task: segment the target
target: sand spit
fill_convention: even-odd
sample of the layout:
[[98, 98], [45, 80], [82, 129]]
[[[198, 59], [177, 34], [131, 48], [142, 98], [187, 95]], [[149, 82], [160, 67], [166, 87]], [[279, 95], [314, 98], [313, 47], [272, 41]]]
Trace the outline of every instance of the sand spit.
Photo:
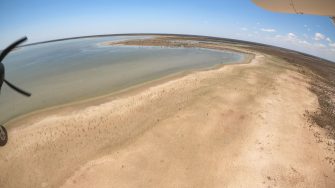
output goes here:
[[145, 86], [140, 89], [101, 103], [88, 102], [77, 108], [66, 108], [66, 114], [61, 109], [52, 110], [25, 117], [26, 121], [22, 120], [10, 122], [9, 135], [10, 139], [8, 145], [0, 150], [0, 187], [335, 187], [335, 178], [334, 167], [325, 159], [335, 157], [325, 142], [319, 143], [315, 135], [323, 136], [323, 131], [314, 127], [312, 131], [304, 115], [306, 110], [316, 110], [318, 106], [317, 97], [308, 90], [308, 78], [297, 71], [296, 67], [276, 58], [255, 52], [248, 51], [256, 55], [250, 64], [226, 65], [218, 69], [196, 72], [155, 85]]

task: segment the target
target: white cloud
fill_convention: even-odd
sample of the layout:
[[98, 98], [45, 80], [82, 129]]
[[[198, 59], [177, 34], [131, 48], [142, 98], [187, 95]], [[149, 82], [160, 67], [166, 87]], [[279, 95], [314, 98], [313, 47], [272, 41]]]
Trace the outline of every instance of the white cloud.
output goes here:
[[290, 38], [295, 38], [297, 36], [293, 33], [289, 33], [286, 35]]
[[320, 40], [324, 40], [326, 38], [325, 35], [324, 35], [320, 33], [315, 33], [314, 38], [314, 40], [319, 41]]
[[276, 35], [275, 37], [278, 43], [279, 42], [281, 43], [284, 42], [292, 45], [299, 46], [309, 47], [313, 45], [309, 42], [305, 40], [304, 40], [296, 35], [296, 34], [293, 33], [289, 33], [285, 35]]
[[319, 41], [315, 41], [314, 39], [314, 35], [312, 36], [306, 37], [302, 34], [299, 35], [291, 32], [286, 34], [280, 35], [280, 34], [269, 36], [266, 39], [268, 43], [278, 46], [303, 52], [321, 57], [334, 61], [335, 61], [335, 41], [331, 42], [332, 43], [327, 42], [327, 38], [325, 35], [324, 39], [320, 39]]
[[249, 30], [248, 29], [244, 27], [242, 28], [240, 29], [244, 31], [245, 31]]
[[328, 36], [326, 39], [330, 44], [332, 41]]
[[276, 30], [275, 29], [271, 29], [270, 27], [270, 29], [262, 28], [261, 31], [268, 32], [276, 32]]
[[315, 45], [314, 43], [315, 47], [320, 48], [326, 48], [326, 46], [325, 45], [320, 43], [316, 43]]
[[310, 43], [305, 40], [299, 40], [298, 42], [301, 44], [308, 45], [312, 45]]

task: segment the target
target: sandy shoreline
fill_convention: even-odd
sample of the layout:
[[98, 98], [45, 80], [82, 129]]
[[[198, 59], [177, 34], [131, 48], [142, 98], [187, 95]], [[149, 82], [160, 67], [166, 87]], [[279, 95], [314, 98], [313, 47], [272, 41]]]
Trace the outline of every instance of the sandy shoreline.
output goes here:
[[318, 106], [317, 97], [308, 90], [309, 85], [307, 77], [297, 71], [295, 67], [277, 58], [255, 52], [248, 51], [256, 55], [250, 64], [225, 65], [215, 69], [204, 71], [198, 71], [170, 77], [142, 85], [115, 95], [35, 113], [8, 123], [10, 139], [8, 145], [0, 150], [0, 166], [3, 172], [0, 176], [0, 187], [185, 187], [333, 187], [335, 183], [334, 169], [324, 158], [334, 156], [334, 152], [329, 152], [326, 143], [318, 143], [314, 136], [316, 132], [322, 136], [324, 132], [316, 128], [311, 130], [304, 114], [306, 110], [316, 110]]

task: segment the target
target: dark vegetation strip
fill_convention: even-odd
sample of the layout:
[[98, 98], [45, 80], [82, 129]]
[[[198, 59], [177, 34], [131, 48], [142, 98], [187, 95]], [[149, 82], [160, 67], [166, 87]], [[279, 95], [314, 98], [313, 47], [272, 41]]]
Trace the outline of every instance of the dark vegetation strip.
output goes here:
[[294, 65], [298, 68], [299, 72], [305, 75], [310, 78], [310, 85], [309, 90], [315, 94], [318, 98], [319, 106], [319, 110], [312, 112], [307, 110], [305, 114], [307, 116], [309, 121], [316, 124], [321, 127], [326, 129], [330, 137], [335, 138], [335, 63], [327, 61], [322, 59], [304, 55], [300, 53], [291, 52], [287, 50], [267, 49], [260, 47], [253, 47], [257, 50], [265, 53], [271, 55], [278, 57]]
[[318, 96], [319, 108], [317, 111], [306, 111], [305, 115], [307, 117], [311, 124], [316, 124], [321, 127], [327, 130], [328, 135], [335, 140], [335, 63], [326, 60], [301, 53], [279, 48], [271, 48], [255, 45], [251, 45], [249, 48], [256, 50], [260, 52], [274, 56], [294, 65], [298, 68], [298, 71], [303, 74], [310, 78], [310, 85], [309, 90]]
[[[328, 133], [331, 138], [335, 139], [335, 63], [327, 60], [306, 54], [282, 48], [260, 44], [240, 41], [236, 42], [231, 40], [221, 39], [222, 42], [227, 43], [234, 44], [238, 45], [245, 44], [245, 46], [240, 46], [241, 48], [245, 48], [253, 50], [279, 58], [283, 60], [296, 66], [299, 72], [307, 76], [310, 80], [310, 85], [309, 90], [318, 96], [319, 108], [317, 111], [306, 111], [305, 115], [306, 115], [311, 124], [316, 124], [321, 127], [327, 130]], [[211, 41], [215, 41], [215, 39], [208, 38], [207, 40]]]

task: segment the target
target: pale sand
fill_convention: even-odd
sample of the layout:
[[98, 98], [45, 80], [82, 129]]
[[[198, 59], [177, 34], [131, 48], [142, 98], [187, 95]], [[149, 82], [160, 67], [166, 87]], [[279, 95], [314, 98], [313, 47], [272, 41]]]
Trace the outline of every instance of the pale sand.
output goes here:
[[9, 144], [0, 150], [0, 187], [335, 187], [335, 173], [325, 158], [335, 156], [327, 148], [325, 142], [319, 144], [313, 134], [318, 133], [323, 136], [323, 132], [315, 128], [311, 130], [303, 115], [306, 110], [316, 110], [318, 106], [317, 97], [309, 91], [307, 79], [292, 66], [271, 57], [257, 54], [250, 64], [227, 65], [215, 70], [201, 71], [147, 86], [96, 102], [92, 101], [70, 107], [64, 107], [34, 114], [9, 123]]

